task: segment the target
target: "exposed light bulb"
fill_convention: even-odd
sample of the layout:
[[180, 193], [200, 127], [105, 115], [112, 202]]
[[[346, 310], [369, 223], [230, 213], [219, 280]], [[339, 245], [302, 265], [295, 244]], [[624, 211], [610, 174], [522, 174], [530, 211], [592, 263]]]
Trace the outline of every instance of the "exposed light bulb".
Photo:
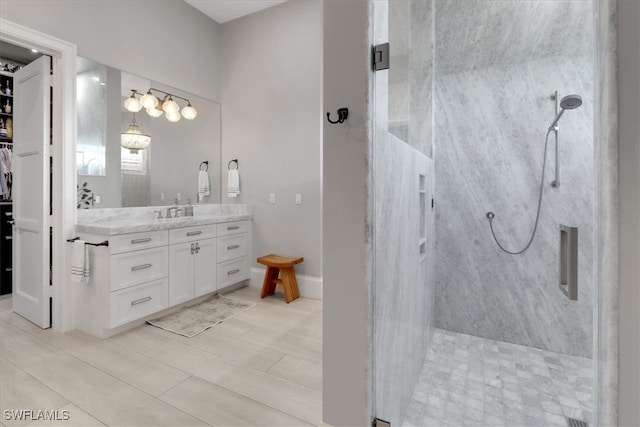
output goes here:
[[182, 109], [182, 115], [185, 119], [189, 120], [193, 120], [197, 115], [197, 111], [190, 103]]
[[146, 111], [149, 116], [154, 117], [158, 117], [162, 116], [163, 112], [161, 109], [155, 108], [147, 108]]
[[162, 108], [165, 112], [166, 113], [178, 113], [179, 111], [179, 105], [174, 101], [173, 100], [171, 96], [168, 96], [170, 97], [166, 100], [165, 100], [162, 106]]
[[167, 112], [166, 115], [167, 120], [168, 120], [171, 122], [175, 122], [179, 121], [181, 117], [180, 113], [176, 111], [177, 112]]
[[134, 94], [131, 95], [131, 96], [124, 101], [124, 106], [127, 111], [134, 112], [139, 112], [143, 107], [139, 100], [136, 98]]
[[150, 109], [154, 108], [158, 105], [159, 101], [158, 100], [149, 90], [146, 94], [141, 97], [140, 102], [145, 109]]

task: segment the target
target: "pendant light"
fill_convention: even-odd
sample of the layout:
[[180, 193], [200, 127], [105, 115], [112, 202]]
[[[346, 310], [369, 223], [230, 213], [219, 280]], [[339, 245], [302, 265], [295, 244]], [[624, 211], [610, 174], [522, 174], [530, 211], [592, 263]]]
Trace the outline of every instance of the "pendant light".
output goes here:
[[151, 139], [150, 135], [143, 134], [141, 129], [136, 123], [135, 117], [135, 113], [133, 113], [133, 118], [131, 123], [127, 129], [121, 135], [121, 146], [124, 148], [129, 149], [131, 154], [137, 154], [139, 150], [145, 149], [149, 147]]

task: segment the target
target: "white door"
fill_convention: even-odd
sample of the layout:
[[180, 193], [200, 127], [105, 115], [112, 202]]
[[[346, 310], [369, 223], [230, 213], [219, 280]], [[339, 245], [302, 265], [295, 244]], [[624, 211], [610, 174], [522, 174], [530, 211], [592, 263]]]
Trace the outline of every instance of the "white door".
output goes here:
[[13, 234], [13, 311], [43, 328], [50, 328], [50, 239], [49, 226], [50, 204], [50, 161], [49, 157], [50, 139], [50, 57], [43, 56], [14, 74], [14, 149], [12, 170], [14, 175], [13, 200], [14, 229]]
[[194, 267], [194, 289], [196, 297], [215, 291], [217, 288], [216, 284], [217, 282], [216, 254], [217, 248], [216, 239], [205, 239], [197, 242]]

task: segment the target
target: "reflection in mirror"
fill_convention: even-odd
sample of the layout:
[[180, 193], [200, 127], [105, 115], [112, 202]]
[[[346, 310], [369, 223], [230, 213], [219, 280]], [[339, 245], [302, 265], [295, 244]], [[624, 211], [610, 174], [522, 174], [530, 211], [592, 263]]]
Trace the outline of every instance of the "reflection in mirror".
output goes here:
[[77, 65], [77, 146], [76, 151], [77, 175], [105, 176], [106, 153], [105, 149], [106, 143], [106, 100], [107, 96], [106, 79], [106, 66], [83, 58], [78, 58]]
[[[86, 62], [83, 70], [103, 70], [98, 84], [105, 92], [104, 98], [93, 97], [82, 104], [78, 103], [78, 152], [81, 149], [80, 122], [86, 121], [82, 128], [91, 129], [93, 133], [103, 135], [104, 172], [102, 176], [84, 174], [93, 166], [80, 166], [81, 157], [78, 153], [78, 186], [89, 189], [88, 200], [82, 207], [89, 208], [126, 207], [158, 205], [171, 205], [177, 198], [179, 204], [185, 204], [189, 198], [194, 204], [198, 202], [198, 176], [201, 163], [208, 162], [210, 194], [203, 197], [200, 203], [221, 203], [221, 109], [219, 103], [143, 78], [81, 58], [78, 63]], [[120, 146], [121, 135], [132, 123], [134, 115], [124, 108], [124, 101], [131, 96], [131, 89], [144, 93], [151, 87], [156, 88], [188, 99], [198, 112], [196, 119], [170, 122], [163, 116], [155, 118], [148, 115], [144, 108], [135, 114], [135, 121], [142, 133], [151, 136], [150, 147], [135, 152]], [[91, 80], [98, 72], [94, 71], [86, 80]]]

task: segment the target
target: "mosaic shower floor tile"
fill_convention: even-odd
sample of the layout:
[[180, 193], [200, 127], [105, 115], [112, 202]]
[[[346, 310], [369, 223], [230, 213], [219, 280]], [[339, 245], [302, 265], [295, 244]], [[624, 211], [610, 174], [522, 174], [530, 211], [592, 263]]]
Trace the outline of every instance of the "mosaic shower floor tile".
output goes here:
[[425, 359], [424, 365], [403, 423], [404, 427], [503, 427], [567, 427], [567, 417], [591, 423], [592, 413], [592, 360], [469, 335], [436, 329]]

